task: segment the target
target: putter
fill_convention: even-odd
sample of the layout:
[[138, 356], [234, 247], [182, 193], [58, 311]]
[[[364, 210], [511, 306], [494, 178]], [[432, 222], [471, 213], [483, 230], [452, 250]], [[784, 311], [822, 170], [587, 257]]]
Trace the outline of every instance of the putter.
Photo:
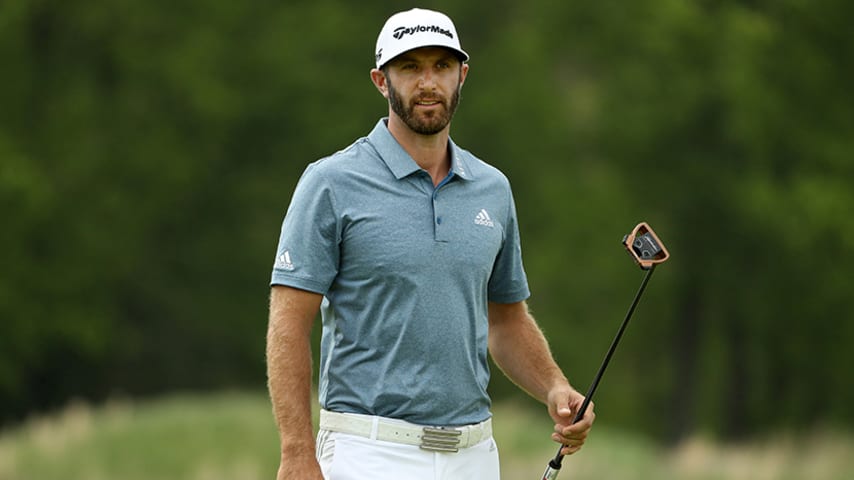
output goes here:
[[[669, 258], [669, 253], [654, 231], [645, 223], [639, 223], [628, 235], [624, 236], [622, 243], [632, 258], [646, 273], [625, 317], [593, 381], [588, 390], [584, 400], [572, 423], [576, 423], [582, 419], [609, 362], [645, 289], [656, 266]], [[563, 444], [558, 450], [556, 456], [549, 462], [541, 480], [555, 480], [561, 468], [564, 455], [561, 454]]]

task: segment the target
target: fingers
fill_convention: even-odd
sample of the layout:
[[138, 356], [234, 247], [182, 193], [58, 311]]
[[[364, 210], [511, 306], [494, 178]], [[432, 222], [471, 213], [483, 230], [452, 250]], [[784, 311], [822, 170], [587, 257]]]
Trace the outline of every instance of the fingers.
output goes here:
[[561, 449], [561, 455], [566, 456], [571, 455], [579, 451], [582, 447], [581, 445], [575, 446], [568, 446], [564, 445]]
[[549, 413], [556, 423], [571, 423], [573, 412], [577, 411], [584, 399], [582, 395], [570, 387], [560, 389], [555, 389], [550, 392], [547, 404], [549, 407]]
[[553, 441], [564, 445], [561, 451], [562, 456], [576, 453], [582, 447], [586, 440], [595, 418], [593, 402], [587, 405], [583, 418], [573, 424], [575, 413], [579, 411], [584, 404], [585, 397], [567, 384], [560, 388], [556, 388], [550, 391], [547, 402], [549, 413], [555, 422], [555, 430], [551, 437]]
[[565, 445], [561, 452], [562, 455], [570, 455], [575, 453], [581, 449], [587, 438], [590, 430], [595, 419], [595, 413], [589, 408], [582, 419], [574, 424], [556, 424], [554, 430], [555, 430], [551, 437], [553, 441]]
[[584, 430], [580, 432], [573, 432], [568, 428], [560, 425], [556, 425], [555, 428], [556, 431], [551, 435], [551, 439], [557, 443], [562, 444], [564, 447], [561, 452], [564, 455], [572, 454], [581, 449], [587, 438], [589, 430]]
[[589, 431], [595, 420], [596, 416], [593, 410], [593, 403], [591, 402], [581, 419], [575, 423], [571, 423], [574, 418], [572, 415], [564, 417], [566, 421], [559, 421], [555, 426], [555, 431], [568, 437], [579, 433]]
[[573, 413], [572, 407], [570, 405], [570, 401], [568, 396], [564, 400], [557, 403], [556, 408], [557, 415], [560, 417], [567, 418], [571, 417]]

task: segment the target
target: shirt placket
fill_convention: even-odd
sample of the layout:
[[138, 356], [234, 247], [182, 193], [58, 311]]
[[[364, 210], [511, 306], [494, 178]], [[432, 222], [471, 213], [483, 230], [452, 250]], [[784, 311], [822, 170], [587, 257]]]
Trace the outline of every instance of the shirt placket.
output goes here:
[[447, 220], [450, 218], [448, 210], [450, 206], [447, 201], [447, 193], [443, 190], [453, 177], [452, 173], [434, 188], [431, 197], [432, 203], [434, 234], [434, 240], [438, 242], [446, 242], [450, 241], [451, 235], [449, 222]]

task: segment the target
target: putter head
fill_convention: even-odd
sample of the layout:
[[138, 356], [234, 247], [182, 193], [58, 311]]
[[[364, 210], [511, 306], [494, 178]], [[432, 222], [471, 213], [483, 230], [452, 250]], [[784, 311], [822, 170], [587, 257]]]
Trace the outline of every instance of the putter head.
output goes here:
[[630, 234], [624, 236], [622, 242], [628, 252], [639, 266], [644, 270], [650, 270], [654, 265], [665, 262], [669, 258], [669, 254], [666, 248], [655, 233], [648, 224], [642, 222], [635, 227]]

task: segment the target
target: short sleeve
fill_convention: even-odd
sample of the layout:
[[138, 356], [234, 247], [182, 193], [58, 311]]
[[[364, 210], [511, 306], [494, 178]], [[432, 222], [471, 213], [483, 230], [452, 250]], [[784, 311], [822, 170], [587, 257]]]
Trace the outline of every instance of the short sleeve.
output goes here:
[[513, 303], [527, 299], [530, 295], [526, 274], [524, 270], [515, 204], [512, 193], [508, 195], [509, 199], [508, 215], [505, 224], [503, 244], [497, 256], [488, 285], [488, 297], [489, 301], [500, 303]]
[[285, 285], [325, 295], [338, 272], [339, 259], [340, 227], [336, 212], [334, 194], [318, 163], [309, 166], [301, 176], [282, 224], [271, 281], [271, 285]]

